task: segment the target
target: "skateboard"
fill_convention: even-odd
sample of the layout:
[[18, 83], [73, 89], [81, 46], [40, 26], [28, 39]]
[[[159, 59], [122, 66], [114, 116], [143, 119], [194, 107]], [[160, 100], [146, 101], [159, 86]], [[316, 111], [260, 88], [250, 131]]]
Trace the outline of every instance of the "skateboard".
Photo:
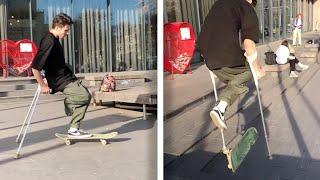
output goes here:
[[227, 154], [228, 164], [228, 168], [235, 172], [242, 162], [246, 156], [249, 152], [251, 148], [255, 143], [258, 137], [258, 133], [256, 129], [257, 128], [252, 127], [248, 129], [247, 130], [242, 136], [238, 143], [236, 144], [234, 148], [229, 150]]
[[63, 134], [57, 133], [54, 135], [60, 139], [64, 140], [66, 145], [71, 145], [72, 143], [72, 141], [77, 140], [86, 140], [99, 139], [102, 144], [103, 145], [107, 145], [108, 143], [108, 139], [110, 139], [114, 137], [119, 133], [117, 132], [110, 132], [112, 133], [102, 134], [92, 134], [92, 136], [90, 137], [85, 138], [75, 137], [68, 137], [68, 135], [67, 134]]

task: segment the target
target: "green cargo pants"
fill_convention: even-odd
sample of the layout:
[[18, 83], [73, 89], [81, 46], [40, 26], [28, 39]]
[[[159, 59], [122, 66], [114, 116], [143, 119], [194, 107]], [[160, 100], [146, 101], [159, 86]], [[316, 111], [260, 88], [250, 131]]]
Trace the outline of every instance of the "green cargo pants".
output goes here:
[[90, 103], [91, 97], [91, 96], [87, 88], [82, 85], [80, 80], [77, 80], [77, 81], [69, 83], [65, 88], [63, 92], [66, 97], [64, 101], [65, 107], [65, 111], [66, 115], [71, 116], [72, 116], [72, 119], [70, 123], [70, 127], [75, 128], [79, 128], [81, 120], [83, 120], [87, 109]]
[[250, 69], [248, 65], [244, 66], [231, 68], [225, 67], [217, 70], [213, 70], [213, 72], [219, 79], [219, 80], [223, 81], [226, 85], [219, 94], [219, 100], [222, 100], [227, 102], [229, 106], [234, 103], [234, 101], [242, 94], [246, 94], [249, 90], [248, 86], [247, 88], [247, 83], [251, 78], [252, 77]]

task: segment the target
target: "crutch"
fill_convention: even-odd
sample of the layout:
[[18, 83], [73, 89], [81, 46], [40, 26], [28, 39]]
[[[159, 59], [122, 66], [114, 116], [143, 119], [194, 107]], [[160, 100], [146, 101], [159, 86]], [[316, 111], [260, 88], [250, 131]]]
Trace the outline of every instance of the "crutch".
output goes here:
[[[222, 128], [220, 128], [220, 130], [222, 138], [223, 147], [222, 150], [224, 154], [228, 155], [229, 153], [229, 149], [227, 148], [225, 143], [224, 132], [223, 133], [224, 129]], [[217, 91], [215, 82], [215, 78], [214, 80], [215, 76], [214, 73], [210, 70], [209, 69], [210, 76], [213, 84], [214, 90], [215, 100], [218, 101]]]
[[252, 62], [247, 63], [249, 64], [253, 77], [257, 92], [258, 99], [259, 103], [259, 105], [263, 127], [265, 138], [268, 154], [268, 158], [271, 159], [272, 159], [272, 155], [270, 150], [268, 140], [268, 136], [266, 130], [264, 115], [262, 107], [260, 93], [258, 81], [258, 77], [257, 76], [254, 67], [253, 69], [253, 65]]
[[[20, 151], [26, 135], [27, 130], [30, 124], [32, 117], [34, 113], [37, 102], [40, 95], [41, 89], [40, 85], [38, 85], [36, 92], [33, 98], [32, 102], [30, 106], [26, 117], [23, 123], [19, 133], [16, 139], [17, 144], [18, 143], [20, 142], [20, 143], [16, 153], [15, 156], [15, 158], [19, 158], [20, 156]], [[20, 141], [20, 137], [22, 133], [23, 133], [21, 141]]]

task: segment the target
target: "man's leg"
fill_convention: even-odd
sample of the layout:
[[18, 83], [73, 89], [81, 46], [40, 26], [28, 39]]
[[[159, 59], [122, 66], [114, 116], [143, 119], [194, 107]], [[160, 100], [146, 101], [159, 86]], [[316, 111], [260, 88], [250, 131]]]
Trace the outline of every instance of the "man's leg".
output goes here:
[[65, 101], [64, 100], [65, 106], [66, 114], [72, 116], [72, 119], [70, 123], [70, 129], [68, 130], [74, 131], [78, 130], [80, 126], [80, 122], [83, 120], [87, 109], [90, 103], [91, 97], [91, 96], [87, 89], [81, 83], [81, 81], [76, 81], [71, 83], [66, 86], [63, 92], [66, 96]]
[[302, 43], [301, 40], [302, 42], [301, 37], [301, 31], [303, 30], [299, 29], [297, 32], [298, 42], [299, 45], [302, 45]]
[[295, 46], [296, 45], [297, 31], [295, 28], [293, 31], [293, 45]]
[[225, 88], [220, 92], [219, 97], [219, 101], [210, 113], [210, 115], [212, 119], [216, 126], [223, 128], [226, 128], [226, 125], [224, 121], [224, 114], [228, 106], [229, 106], [234, 103], [234, 101], [242, 94], [246, 94], [249, 90], [250, 89], [246, 86], [248, 81], [251, 79], [251, 74], [250, 70], [248, 66], [244, 66], [246, 67], [227, 68], [223, 68], [218, 70], [213, 70], [214, 73], [219, 79], [227, 84]]

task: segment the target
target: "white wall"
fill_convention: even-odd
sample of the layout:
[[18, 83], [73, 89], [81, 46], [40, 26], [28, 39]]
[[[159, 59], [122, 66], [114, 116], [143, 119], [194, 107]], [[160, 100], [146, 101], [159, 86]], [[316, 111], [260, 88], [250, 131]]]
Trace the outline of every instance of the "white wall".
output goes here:
[[313, 8], [314, 6], [313, 13], [313, 30], [316, 30], [320, 31], [320, 0], [318, 0], [314, 3]]

